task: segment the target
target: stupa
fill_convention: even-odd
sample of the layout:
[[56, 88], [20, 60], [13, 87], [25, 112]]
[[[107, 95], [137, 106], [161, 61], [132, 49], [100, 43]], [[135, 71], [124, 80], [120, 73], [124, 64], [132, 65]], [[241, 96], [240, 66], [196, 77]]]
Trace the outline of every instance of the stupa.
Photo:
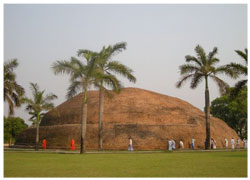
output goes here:
[[[120, 94], [116, 94], [111, 91], [112, 99], [106, 94], [104, 100], [104, 118], [103, 141], [103, 149], [110, 150], [124, 150], [128, 149], [128, 138], [132, 136], [133, 142], [134, 150], [143, 150], [168, 149], [168, 140], [175, 139], [178, 148], [180, 139], [183, 140], [185, 148], [191, 148], [191, 138], [195, 139], [196, 148], [204, 148], [205, 134], [205, 121], [204, 112], [190, 104], [180, 99], [157, 93], [150, 91], [137, 88], [123, 88]], [[75, 140], [76, 149], [80, 147], [80, 118], [82, 103], [82, 93], [57, 106], [54, 110], [47, 113], [43, 118], [40, 124], [40, 141], [45, 138], [47, 141], [47, 148], [51, 148], [70, 149], [71, 138]], [[86, 149], [98, 149], [98, 117], [99, 95], [99, 91], [88, 91], [88, 98], [87, 130], [86, 137]], [[223, 147], [225, 137], [230, 140], [233, 136], [235, 140], [239, 138], [236, 132], [223, 121], [217, 118], [211, 116], [211, 136], [217, 141], [217, 148]], [[35, 144], [35, 128], [28, 128], [19, 134], [17, 138], [16, 145], [31, 146]]]

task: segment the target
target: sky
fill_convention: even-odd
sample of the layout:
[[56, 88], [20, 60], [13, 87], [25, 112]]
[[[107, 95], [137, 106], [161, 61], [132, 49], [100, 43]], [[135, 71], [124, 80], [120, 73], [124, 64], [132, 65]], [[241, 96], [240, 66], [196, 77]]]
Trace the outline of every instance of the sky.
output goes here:
[[[180, 79], [179, 66], [185, 63], [185, 55], [195, 55], [194, 49], [199, 43], [208, 54], [215, 46], [219, 49], [216, 57], [220, 59], [219, 66], [233, 62], [245, 63], [233, 50], [244, 50], [247, 46], [247, 4], [204, 4], [200, 5], [192, 4], [173, 4], [123, 5], [101, 4], [97, 5], [85, 4], [43, 5], [19, 4], [4, 4], [4, 62], [17, 57], [19, 65], [15, 71], [17, 75], [17, 82], [25, 88], [27, 98], [31, 97], [30, 82], [37, 83], [41, 89], [46, 89], [45, 93], [54, 93], [59, 97], [54, 102], [56, 106], [64, 102], [69, 84], [69, 75], [54, 75], [51, 66], [57, 60], [69, 60], [71, 56], [77, 56], [76, 52], [80, 49], [87, 49], [99, 52], [103, 46], [113, 45], [118, 42], [127, 42], [127, 49], [114, 57], [113, 60], [117, 60], [133, 69], [137, 81], [134, 85], [124, 78], [119, 77], [125, 87], [135, 87], [149, 90], [185, 100], [203, 111], [205, 103], [205, 85], [204, 81], [195, 89], [190, 89], [190, 80], [180, 89], [176, 88], [176, 82]], [[209, 80], [210, 97], [211, 101], [220, 96], [219, 91], [215, 83]], [[25, 105], [15, 110], [15, 116], [20, 116], [29, 124], [29, 115], [25, 110]], [[221, 75], [219, 77], [227, 82], [231, 87], [238, 81]], [[8, 105], [4, 104], [4, 115], [8, 116]]]

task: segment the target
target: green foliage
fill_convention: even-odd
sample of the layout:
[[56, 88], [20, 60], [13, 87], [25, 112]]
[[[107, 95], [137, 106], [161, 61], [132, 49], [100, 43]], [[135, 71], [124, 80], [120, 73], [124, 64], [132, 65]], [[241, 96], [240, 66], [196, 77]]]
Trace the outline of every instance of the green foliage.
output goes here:
[[14, 73], [14, 69], [17, 68], [18, 64], [18, 63], [17, 59], [13, 59], [9, 61], [4, 63], [4, 101], [8, 101], [7, 102], [9, 105], [9, 115], [13, 115], [14, 113], [14, 107], [20, 107], [21, 105], [21, 99], [25, 92], [23, 87], [19, 85], [16, 81], [16, 74]]
[[19, 117], [7, 117], [9, 118], [4, 117], [4, 141], [5, 143], [10, 142], [15, 142], [15, 140], [18, 134], [25, 129], [29, 127], [28, 126], [24, 121], [24, 120]]
[[[235, 51], [242, 59], [245, 63], [245, 65], [244, 65], [237, 63], [231, 63], [228, 65], [226, 66], [236, 72], [238, 75], [242, 75], [247, 76], [248, 72], [248, 66], [247, 68], [248, 60], [248, 51], [249, 50], [245, 49], [245, 52], [243, 52], [239, 50], [235, 50]], [[238, 81], [235, 85], [235, 88], [232, 90], [230, 94], [231, 98], [235, 98], [239, 93], [247, 84], [248, 80], [246, 79]]]
[[60, 74], [69, 74], [70, 76], [70, 85], [68, 89], [67, 96], [68, 100], [69, 99], [76, 95], [79, 91], [82, 92], [88, 89], [89, 89], [90, 86], [95, 84], [96, 80], [96, 78], [102, 73], [97, 72], [96, 69], [96, 57], [95, 53], [87, 52], [89, 53], [85, 56], [86, 62], [87, 63], [85, 63], [74, 57], [73, 57], [68, 61], [63, 60], [59, 60], [54, 63], [53, 62], [52, 68], [55, 75]]
[[236, 97], [232, 99], [230, 96], [231, 92], [235, 90], [232, 87], [229, 92], [218, 98], [212, 101], [211, 106], [211, 114], [215, 117], [219, 118], [226, 122], [229, 126], [239, 133], [241, 138], [247, 138], [247, 87], [245, 86]]
[[193, 90], [194, 89], [205, 79], [206, 87], [208, 87], [208, 83], [207, 80], [209, 76], [218, 86], [221, 94], [224, 93], [229, 86], [229, 85], [217, 76], [220, 74], [225, 74], [231, 77], [232, 78], [237, 78], [238, 74], [233, 69], [228, 66], [221, 66], [217, 67], [215, 66], [219, 61], [219, 59], [215, 57], [218, 51], [216, 47], [207, 55], [206, 54], [203, 48], [199, 45], [197, 45], [195, 49], [195, 50], [197, 57], [196, 57], [189, 55], [185, 56], [187, 64], [182, 64], [184, 65], [179, 66], [181, 78], [176, 84], [177, 88], [180, 88], [187, 80], [191, 80], [190, 86]]
[[39, 124], [40, 122], [40, 121], [45, 113], [46, 112], [54, 108], [54, 104], [51, 101], [57, 98], [57, 96], [53, 94], [50, 93], [50, 94], [45, 95], [45, 90], [40, 90], [38, 84], [34, 83], [30, 83], [30, 88], [32, 92], [32, 98], [28, 98], [26, 97], [22, 99], [22, 102], [26, 104], [26, 109], [29, 113], [31, 116], [30, 120], [33, 124]]
[[96, 59], [96, 66], [97, 64], [95, 71], [96, 71], [95, 80], [95, 86], [100, 87], [105, 89], [105, 86], [110, 87], [116, 92], [120, 92], [121, 86], [122, 88], [121, 82], [117, 79], [116, 75], [120, 75], [126, 78], [131, 82], [135, 83], [136, 79], [133, 75], [133, 70], [128, 67], [117, 61], [112, 60], [113, 56], [126, 49], [126, 45], [125, 41], [120, 43], [116, 43], [116, 44], [112, 46], [110, 45], [106, 47], [104, 46], [100, 52], [95, 52], [88, 50], [80, 49], [78, 52], [78, 56], [82, 56], [86, 58], [94, 55]]

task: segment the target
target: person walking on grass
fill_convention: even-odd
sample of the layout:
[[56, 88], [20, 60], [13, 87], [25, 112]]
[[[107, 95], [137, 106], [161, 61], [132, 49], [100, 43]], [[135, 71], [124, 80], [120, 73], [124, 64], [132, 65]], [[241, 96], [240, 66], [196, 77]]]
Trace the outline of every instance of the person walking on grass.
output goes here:
[[176, 144], [174, 140], [172, 138], [171, 142], [172, 144], [172, 148], [173, 150], [176, 149]]
[[128, 150], [131, 151], [133, 151], [133, 144], [132, 146], [133, 142], [131, 137], [129, 137], [129, 146]]
[[168, 143], [168, 150], [171, 151], [172, 151], [172, 140], [169, 140]]
[[231, 148], [234, 149], [234, 145], [235, 141], [233, 137], [232, 136], [231, 143]]
[[214, 141], [212, 137], [211, 139], [211, 143], [210, 141], [211, 149], [213, 149], [214, 145]]
[[214, 139], [213, 145], [213, 149], [216, 149], [216, 140]]
[[225, 137], [224, 139], [225, 144], [225, 148], [228, 148], [228, 141]]
[[244, 138], [243, 140], [244, 148], [247, 149], [247, 139]]
[[236, 148], [239, 149], [240, 147], [240, 140], [237, 138], [236, 144]]
[[196, 148], [195, 147], [195, 139], [192, 139], [191, 142], [192, 149]]
[[182, 138], [179, 143], [180, 143], [180, 149], [184, 149], [184, 144]]

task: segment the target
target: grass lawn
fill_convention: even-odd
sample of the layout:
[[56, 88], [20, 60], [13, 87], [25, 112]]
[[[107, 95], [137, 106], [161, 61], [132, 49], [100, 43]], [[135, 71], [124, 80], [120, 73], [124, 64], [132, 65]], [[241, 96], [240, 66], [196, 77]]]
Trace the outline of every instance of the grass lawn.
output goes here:
[[238, 151], [236, 152], [194, 152], [150, 153], [146, 153], [142, 154], [138, 153], [124, 154], [67, 154], [20, 152], [4, 152], [4, 177], [247, 177], [247, 151]]

